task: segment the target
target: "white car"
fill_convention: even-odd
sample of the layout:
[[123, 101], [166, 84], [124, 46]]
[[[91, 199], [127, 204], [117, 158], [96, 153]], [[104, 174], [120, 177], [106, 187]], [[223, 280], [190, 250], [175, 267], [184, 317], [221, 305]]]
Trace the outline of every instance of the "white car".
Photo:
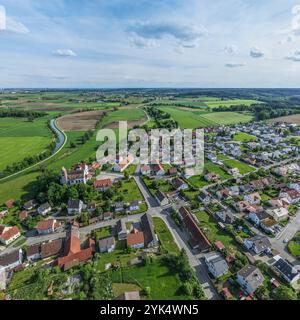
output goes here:
[[289, 241], [289, 239], [287, 238], [283, 240], [284, 243], [288, 243]]

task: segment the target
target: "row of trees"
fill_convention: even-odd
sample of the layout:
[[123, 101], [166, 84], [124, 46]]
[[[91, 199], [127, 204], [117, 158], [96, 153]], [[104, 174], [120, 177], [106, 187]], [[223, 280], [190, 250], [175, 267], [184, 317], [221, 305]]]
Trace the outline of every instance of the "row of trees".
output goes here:
[[43, 117], [48, 113], [38, 111], [30, 110], [22, 110], [11, 108], [7, 108], [9, 109], [0, 109], [0, 118], [10, 117], [23, 118], [33, 119]]

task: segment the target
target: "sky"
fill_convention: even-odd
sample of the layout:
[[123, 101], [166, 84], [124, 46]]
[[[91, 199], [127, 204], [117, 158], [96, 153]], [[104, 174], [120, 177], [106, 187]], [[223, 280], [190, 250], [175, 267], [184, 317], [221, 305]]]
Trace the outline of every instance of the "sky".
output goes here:
[[300, 87], [300, 0], [140, 0], [0, 0], [0, 88], [84, 88], [195, 87], [199, 88], [242, 87]]

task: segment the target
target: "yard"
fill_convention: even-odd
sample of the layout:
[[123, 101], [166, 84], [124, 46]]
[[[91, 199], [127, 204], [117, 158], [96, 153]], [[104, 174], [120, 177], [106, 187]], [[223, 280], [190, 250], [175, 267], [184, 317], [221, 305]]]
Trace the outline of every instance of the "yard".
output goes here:
[[291, 254], [295, 257], [299, 257], [300, 255], [300, 232], [297, 232], [297, 233], [293, 239], [288, 243], [288, 249]]
[[235, 134], [233, 139], [234, 141], [247, 142], [255, 141], [258, 139], [254, 136], [243, 132], [239, 132]]
[[223, 160], [224, 165], [225, 165], [230, 168], [237, 168], [241, 174], [244, 174], [255, 171], [256, 169], [245, 164], [239, 161], [232, 159], [228, 159], [230, 160]]
[[161, 244], [161, 246], [166, 252], [175, 254], [179, 254], [179, 249], [177, 245], [174, 241], [174, 239], [171, 233], [165, 223], [162, 219], [157, 217], [153, 217], [153, 221], [156, 234], [157, 234]]

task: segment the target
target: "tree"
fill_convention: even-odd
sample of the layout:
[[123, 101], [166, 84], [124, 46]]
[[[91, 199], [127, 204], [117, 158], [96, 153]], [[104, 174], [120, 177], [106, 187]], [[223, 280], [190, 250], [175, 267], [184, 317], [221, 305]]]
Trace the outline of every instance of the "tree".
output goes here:
[[273, 293], [273, 298], [276, 300], [297, 300], [297, 295], [293, 289], [283, 285], [282, 285], [276, 289]]

